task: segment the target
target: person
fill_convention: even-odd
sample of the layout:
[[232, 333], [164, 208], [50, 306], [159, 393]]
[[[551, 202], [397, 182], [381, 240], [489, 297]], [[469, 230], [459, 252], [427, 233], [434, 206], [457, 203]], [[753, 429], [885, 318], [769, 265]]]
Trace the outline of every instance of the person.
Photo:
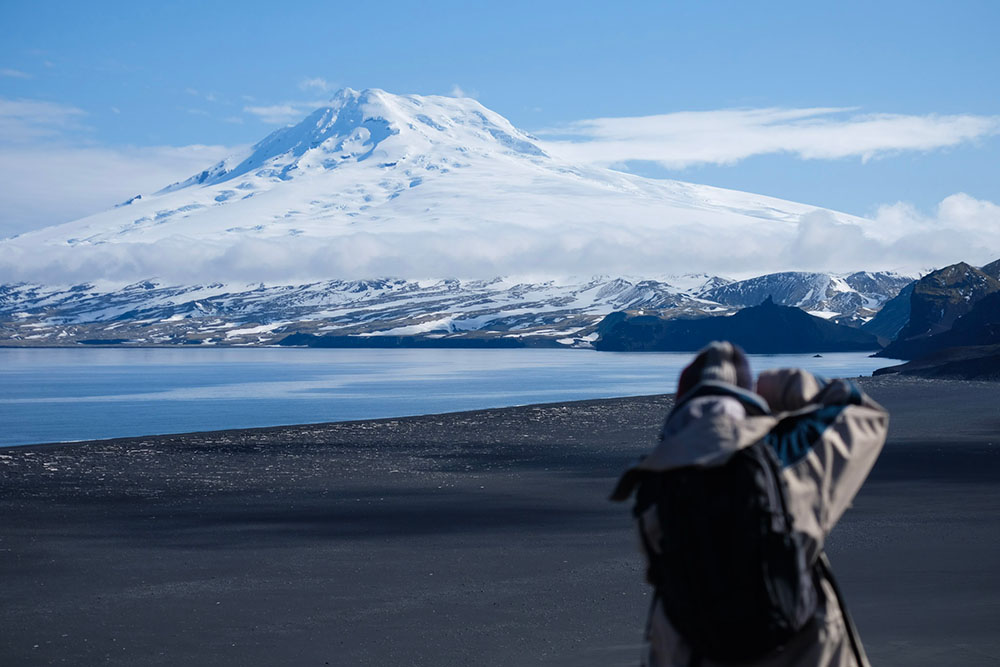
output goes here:
[[[864, 652], [823, 553], [824, 541], [863, 484], [887, 438], [888, 412], [848, 380], [826, 381], [802, 369], [771, 370], [760, 373], [755, 390], [747, 357], [737, 345], [715, 341], [702, 350], [680, 376], [674, 407], [665, 420], [656, 447], [622, 476], [611, 498], [620, 501], [637, 491], [636, 518], [654, 594], [646, 629], [645, 663], [651, 667], [741, 665], [757, 667], [804, 666], [829, 667], [867, 666]], [[678, 526], [663, 527], [664, 510], [643, 491], [644, 480], [664, 479], [662, 475], [694, 470], [706, 475], [733, 467], [739, 453], [745, 459], [762, 447], [772, 452], [756, 459], [772, 461], [788, 527], [782, 553], [792, 553], [806, 574], [785, 586], [795, 594], [785, 597], [791, 621], [774, 646], [772, 638], [760, 638], [754, 650], [740, 648], [755, 639], [736, 636], [754, 624], [740, 621], [729, 630], [693, 627], [704, 634], [692, 634], [693, 607], [739, 595], [750, 585], [729, 583], [739, 567], [724, 559], [739, 551], [731, 530], [714, 542], [703, 537], [678, 536]], [[683, 591], [684, 582], [700, 581], [697, 573], [662, 572], [667, 553], [695, 568], [709, 569], [708, 577], [719, 580], [723, 591]], [[762, 563], [767, 577], [790, 569], [778, 563]], [[706, 493], [724, 496], [736, 494], [731, 481]], [[700, 619], [739, 612], [717, 608], [701, 610]], [[688, 486], [679, 501], [698, 497], [696, 488]], [[719, 498], [744, 510], [749, 500]], [[761, 564], [752, 564], [741, 571], [761, 572]], [[704, 548], [728, 539], [726, 548]], [[680, 544], [673, 551], [667, 534]], [[699, 526], [693, 531], [712, 531], [712, 526]], [[684, 603], [691, 606], [678, 608], [678, 594]], [[720, 649], [712, 655], [703, 647]]]

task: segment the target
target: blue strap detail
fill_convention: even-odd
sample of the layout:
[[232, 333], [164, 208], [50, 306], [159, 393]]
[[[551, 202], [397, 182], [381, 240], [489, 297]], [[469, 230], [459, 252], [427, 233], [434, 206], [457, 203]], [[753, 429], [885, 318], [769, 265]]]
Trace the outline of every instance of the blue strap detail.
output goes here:
[[821, 437], [823, 433], [847, 407], [846, 405], [833, 405], [796, 417], [782, 420], [765, 436], [764, 441], [774, 449], [783, 467], [788, 467], [805, 458]]
[[[836, 382], [845, 384], [850, 388], [846, 398], [836, 404], [826, 405], [806, 414], [781, 420], [763, 440], [774, 449], [783, 467], [788, 467], [803, 459], [819, 441], [823, 433], [849, 405], [861, 405], [863, 401], [861, 389], [853, 382], [848, 380], [840, 380]], [[822, 389], [817, 399], [822, 404], [824, 392], [834, 383], [821, 378]]]

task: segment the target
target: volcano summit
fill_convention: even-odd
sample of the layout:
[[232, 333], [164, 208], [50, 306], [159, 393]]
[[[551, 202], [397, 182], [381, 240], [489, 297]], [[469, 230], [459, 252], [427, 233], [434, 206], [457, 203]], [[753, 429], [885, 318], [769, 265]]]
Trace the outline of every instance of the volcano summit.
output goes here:
[[276, 131], [252, 147], [157, 192], [140, 194], [104, 213], [0, 241], [0, 343], [50, 345], [77, 342], [157, 344], [271, 344], [294, 332], [338, 336], [486, 336], [494, 339], [527, 337], [586, 347], [602, 317], [615, 310], [651, 309], [695, 316], [726, 313], [773, 295], [778, 302], [859, 325], [911, 279], [893, 274], [781, 273], [738, 284], [718, 275], [758, 274], [801, 262], [803, 244], [829, 245], [828, 234], [803, 237], [802, 230], [861, 229], [870, 222], [806, 205], [714, 187], [652, 179], [572, 163], [473, 99], [345, 90], [297, 124]]
[[0, 281], [65, 282], [104, 280], [128, 282], [158, 277], [178, 284], [219, 280], [278, 281], [386, 276], [488, 278], [500, 275], [652, 275], [701, 272], [757, 274], [784, 268], [800, 268], [791, 252], [802, 243], [798, 231], [801, 219], [820, 219], [824, 225], [865, 225], [868, 221], [806, 205], [714, 187], [651, 179], [572, 163], [551, 152], [546, 145], [472, 99], [390, 94], [380, 90], [344, 90], [296, 125], [277, 130], [252, 147], [159, 192], [137, 196], [109, 211], [0, 242]]

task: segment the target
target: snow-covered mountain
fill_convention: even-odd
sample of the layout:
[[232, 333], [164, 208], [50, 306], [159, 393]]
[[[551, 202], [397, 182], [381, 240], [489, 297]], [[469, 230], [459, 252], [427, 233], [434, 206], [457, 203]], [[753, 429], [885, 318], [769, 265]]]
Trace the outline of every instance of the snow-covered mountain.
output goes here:
[[201, 286], [174, 286], [145, 281], [117, 289], [89, 284], [57, 289], [34, 285], [6, 286], [0, 290], [0, 343], [39, 345], [104, 340], [152, 344], [188, 342], [216, 344], [264, 344], [276, 342], [291, 332], [349, 335], [519, 335], [586, 339], [593, 325], [609, 312], [626, 309], [655, 308], [697, 315], [721, 310], [717, 305], [706, 303], [665, 282], [600, 278], [557, 284], [551, 281], [526, 283], [502, 279], [479, 281], [444, 280], [423, 282], [392, 279], [357, 281], [326, 281], [314, 284], [277, 286], [212, 284]]
[[779, 305], [795, 306], [812, 314], [847, 324], [859, 325], [873, 317], [888, 299], [896, 295], [901, 289], [914, 280], [914, 276], [888, 272], [857, 272], [842, 276], [824, 273], [782, 272], [704, 289], [698, 295], [728, 306], [745, 307], [758, 305], [770, 296]]
[[158, 192], [141, 194], [111, 210], [0, 242], [0, 282], [88, 282], [99, 279], [133, 282], [156, 276], [177, 284], [234, 280], [288, 283], [391, 275], [412, 278], [593, 275], [659, 275], [697, 272], [759, 274], [786, 264], [802, 216], [821, 215], [830, 224], [869, 224], [852, 216], [764, 196], [675, 181], [648, 179], [615, 171], [578, 165], [551, 154], [545, 145], [472, 99], [390, 94], [380, 90], [344, 91], [296, 125], [278, 130], [245, 151]]
[[764, 196], [675, 181], [656, 180], [571, 163], [475, 100], [345, 89], [297, 125], [280, 129], [252, 147], [157, 193], [142, 193], [103, 213], [0, 241], [0, 344], [58, 344], [84, 340], [170, 343], [267, 344], [294, 332], [360, 335], [535, 336], [583, 346], [590, 339], [595, 322], [613, 310], [655, 310], [668, 316], [727, 313], [773, 296], [775, 301], [860, 324], [907, 281], [893, 274], [782, 273], [736, 282], [719, 275], [756, 275], [788, 261], [802, 218], [828, 225], [869, 223], [848, 215]]
[[[62, 287], [23, 284], [0, 286], [0, 345], [63, 345], [82, 341], [103, 343], [260, 345], [276, 343], [291, 333], [370, 336], [379, 335], [473, 338], [521, 336], [560, 345], [586, 346], [595, 336], [595, 324], [613, 311], [641, 311], [669, 317], [727, 314], [772, 296], [779, 304], [818, 309], [842, 305], [846, 310], [823, 313], [849, 323], [859, 323], [897, 292], [902, 278], [887, 274], [869, 274], [870, 279], [886, 291], [857, 291], [848, 284], [850, 277], [802, 273], [774, 275], [737, 283], [706, 275], [668, 277], [657, 279], [596, 278], [585, 280], [527, 282], [507, 279], [416, 281], [393, 279], [353, 281], [327, 281], [298, 285], [238, 285], [222, 283], [181, 287], [148, 280], [125, 286], [85, 284]], [[757, 301], [753, 287], [759, 283], [773, 287]], [[830, 285], [838, 287], [833, 300], [824, 296]]]

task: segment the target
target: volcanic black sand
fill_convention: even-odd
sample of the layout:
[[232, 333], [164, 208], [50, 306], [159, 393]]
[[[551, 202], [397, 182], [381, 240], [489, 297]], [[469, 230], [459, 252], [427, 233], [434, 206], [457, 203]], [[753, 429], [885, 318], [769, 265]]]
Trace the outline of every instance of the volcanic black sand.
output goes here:
[[[404, 419], [194, 434], [0, 449], [0, 665], [66, 664], [71, 665], [635, 665], [648, 601], [627, 507], [605, 500], [620, 470], [650, 446], [671, 398], [660, 396], [513, 408]], [[865, 388], [892, 411], [891, 438], [864, 490], [830, 539], [828, 550], [875, 665], [1000, 665], [1000, 387], [995, 384], [886, 377], [864, 380]]]

